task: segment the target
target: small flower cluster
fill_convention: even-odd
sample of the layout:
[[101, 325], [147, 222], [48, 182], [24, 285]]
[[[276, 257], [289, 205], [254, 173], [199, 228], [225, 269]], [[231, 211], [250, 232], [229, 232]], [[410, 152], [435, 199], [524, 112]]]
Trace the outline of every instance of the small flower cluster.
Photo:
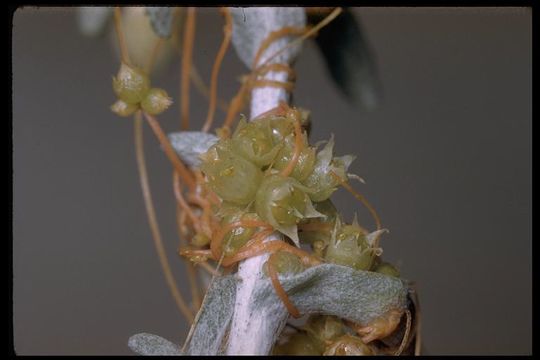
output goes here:
[[122, 63], [117, 76], [112, 79], [113, 90], [119, 99], [111, 106], [111, 110], [119, 116], [126, 117], [131, 115], [140, 108], [150, 115], [156, 115], [161, 113], [167, 109], [172, 103], [171, 99], [167, 94], [165, 90], [158, 88], [151, 88], [150, 80], [147, 74], [141, 69]]

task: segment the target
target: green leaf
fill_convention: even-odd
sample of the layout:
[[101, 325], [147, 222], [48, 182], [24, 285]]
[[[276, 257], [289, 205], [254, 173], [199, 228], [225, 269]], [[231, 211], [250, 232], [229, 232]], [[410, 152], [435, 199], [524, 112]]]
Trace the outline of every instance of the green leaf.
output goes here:
[[[376, 108], [379, 102], [381, 88], [371, 50], [361, 28], [359, 20], [348, 10], [346, 10], [327, 26], [321, 30], [315, 40], [322, 55], [332, 78], [340, 90], [352, 104], [370, 110]], [[309, 22], [314, 25], [323, 19], [325, 15], [309, 16]]]
[[153, 29], [156, 35], [163, 38], [167, 38], [171, 36], [172, 31], [173, 9], [169, 7], [146, 7], [146, 13], [150, 20]]

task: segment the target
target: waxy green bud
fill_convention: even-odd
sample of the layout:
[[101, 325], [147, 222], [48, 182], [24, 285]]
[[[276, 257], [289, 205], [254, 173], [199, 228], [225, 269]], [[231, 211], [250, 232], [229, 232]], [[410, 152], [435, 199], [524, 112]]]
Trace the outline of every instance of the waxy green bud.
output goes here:
[[297, 231], [297, 225], [300, 220], [304, 218], [317, 217], [324, 216], [315, 210], [308, 196], [305, 192], [306, 188], [293, 178], [287, 178], [277, 175], [271, 175], [264, 178], [257, 192], [255, 199], [255, 208], [260, 217], [265, 221], [269, 223], [276, 229], [292, 239], [297, 246], [299, 246], [299, 241]]
[[[232, 256], [252, 238], [256, 231], [256, 227], [237, 227], [228, 232], [224, 237], [222, 241], [222, 250], [225, 254], [225, 256]], [[231, 213], [224, 216], [221, 222], [221, 226], [244, 220], [256, 220], [261, 221], [257, 214], [253, 213], [244, 213], [240, 211], [239, 212]]]
[[375, 355], [375, 354], [371, 347], [363, 343], [361, 339], [355, 336], [350, 335], [346, 334], [339, 338], [329, 346], [325, 350], [323, 355], [328, 356], [358, 355]]
[[289, 337], [285, 343], [276, 345], [273, 351], [273, 355], [321, 355], [324, 349], [315, 339], [304, 332], [297, 332]]
[[201, 155], [202, 162], [201, 166], [201, 170], [206, 174], [210, 188], [222, 199], [237, 205], [246, 205], [253, 201], [256, 193], [263, 176], [262, 171], [252, 163], [237, 155], [231, 151], [231, 144], [230, 140], [224, 140], [219, 142], [211, 147], [205, 154]]
[[113, 89], [119, 99], [128, 104], [137, 104], [144, 99], [150, 89], [150, 82], [149, 77], [145, 74], [143, 70], [128, 65], [124, 63], [122, 63], [119, 71], [116, 77], [113, 77]]
[[[296, 274], [302, 272], [305, 268], [301, 261], [299, 257], [291, 253], [283, 251], [278, 251], [273, 255], [272, 260], [272, 264], [278, 273], [286, 275], [289, 274]], [[267, 275], [267, 263], [265, 263], [264, 271]]]
[[328, 199], [337, 188], [339, 184], [339, 180], [331, 174], [331, 171], [344, 180], [347, 180], [347, 171], [351, 163], [354, 159], [354, 156], [348, 155], [341, 157], [333, 157], [333, 151], [334, 141], [332, 136], [322, 150], [317, 153], [316, 159], [313, 171], [302, 183], [311, 189], [310, 198], [314, 201], [322, 201]]
[[151, 88], [141, 103], [142, 109], [147, 113], [151, 115], [157, 115], [161, 113], [167, 109], [173, 102], [165, 90], [157, 88]]
[[338, 317], [327, 315], [311, 315], [307, 322], [303, 328], [313, 337], [319, 341], [324, 347], [330, 344], [340, 336], [345, 333], [345, 328], [342, 322]]
[[400, 274], [398, 270], [391, 264], [387, 262], [380, 262], [374, 269], [373, 271], [386, 275], [395, 277], [399, 278]]
[[331, 241], [326, 250], [325, 258], [328, 262], [348, 266], [360, 270], [370, 270], [373, 265], [375, 258], [381, 253], [381, 249], [373, 247], [368, 238], [368, 234], [365, 234], [359, 226], [355, 225], [342, 225], [341, 221], [337, 220], [336, 225], [332, 233]]
[[[313, 171], [316, 158], [315, 149], [309, 146], [305, 135], [303, 134], [302, 139], [304, 146], [300, 153], [298, 160], [290, 176], [300, 181], [306, 179]], [[278, 170], [282, 170], [288, 166], [292, 158], [295, 151], [295, 135], [291, 134], [285, 138], [283, 145], [278, 153], [275, 161], [273, 167]]]
[[113, 112], [118, 115], [123, 117], [127, 117], [131, 115], [136, 111], [137, 111], [139, 107], [137, 105], [129, 104], [119, 99], [110, 107]]
[[255, 121], [248, 123], [242, 118], [232, 137], [233, 145], [234, 150], [243, 157], [260, 167], [268, 165], [273, 161], [279, 151], [280, 145], [274, 145], [270, 128], [268, 122]]

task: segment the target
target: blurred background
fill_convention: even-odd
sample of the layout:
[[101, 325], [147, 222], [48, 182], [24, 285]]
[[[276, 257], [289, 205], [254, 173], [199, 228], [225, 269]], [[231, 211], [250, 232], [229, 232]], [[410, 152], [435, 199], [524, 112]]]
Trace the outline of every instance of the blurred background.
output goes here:
[[[532, 247], [531, 188], [532, 72], [531, 9], [521, 8], [393, 8], [354, 8], [372, 50], [383, 88], [383, 99], [378, 109], [369, 112], [352, 108], [337, 90], [313, 41], [307, 41], [295, 67], [298, 79], [293, 101], [312, 112], [312, 143], [335, 135], [337, 154], [357, 154], [351, 170], [365, 179], [366, 185], [354, 184], [377, 209], [390, 233], [382, 237], [384, 258], [398, 265], [404, 278], [416, 281], [420, 297], [425, 354], [530, 354], [532, 350]], [[115, 100], [110, 81], [120, 65], [108, 30], [101, 38], [84, 37], [78, 30], [74, 8], [23, 7], [14, 13], [12, 38], [13, 88], [13, 317], [15, 351], [20, 355], [131, 355], [126, 340], [135, 333], [150, 332], [181, 344], [189, 327], [176, 308], [163, 277], [146, 218], [135, 161], [132, 118], [119, 118], [108, 109]], [[170, 166], [153, 135], [145, 128], [145, 147], [158, 218], [170, 260], [180, 286], [187, 291], [184, 266], [176, 254], [178, 244]], [[215, 7], [198, 10], [194, 62], [204, 81], [208, 83], [213, 60], [222, 38], [223, 20]], [[179, 130], [178, 96], [180, 60], [176, 57], [153, 75], [153, 84], [166, 89], [176, 101], [173, 107], [159, 117], [166, 132]], [[239, 88], [238, 77], [248, 72], [231, 47], [227, 53], [219, 79], [219, 97], [229, 100]], [[349, 220], [356, 210], [362, 224], [373, 226], [368, 212], [343, 189], [333, 199]], [[197, 129], [201, 126], [207, 111], [207, 99], [192, 89], [191, 118]], [[217, 125], [225, 115], [219, 111]]]

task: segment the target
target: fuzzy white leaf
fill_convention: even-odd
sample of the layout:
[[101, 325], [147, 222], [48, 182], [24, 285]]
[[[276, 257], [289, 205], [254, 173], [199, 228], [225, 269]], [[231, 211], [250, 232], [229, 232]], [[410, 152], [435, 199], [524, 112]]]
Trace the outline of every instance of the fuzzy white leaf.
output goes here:
[[128, 342], [130, 349], [136, 353], [141, 355], [154, 356], [160, 356], [183, 355], [179, 346], [157, 335], [150, 334], [146, 333], [142, 333], [131, 336]]
[[[284, 27], [301, 27], [305, 26], [306, 20], [305, 10], [301, 7], [277, 7], [273, 8], [263, 7], [258, 7], [238, 8], [234, 7], [230, 8], [233, 19], [233, 24], [232, 43], [239, 57], [246, 66], [251, 69], [256, 54], [263, 40], [267, 37], [270, 32], [276, 31]], [[289, 63], [297, 56], [300, 51], [300, 46], [294, 46], [291, 49], [276, 57], [275, 61], [282, 63]], [[270, 56], [278, 49], [271, 45], [265, 53], [266, 56]], [[263, 55], [259, 63], [266, 59]], [[285, 40], [285, 44], [291, 40]]]
[[218, 142], [219, 138], [213, 134], [197, 131], [184, 131], [180, 132], [170, 133], [168, 136], [172, 146], [175, 150], [183, 162], [187, 164], [190, 167], [195, 168], [200, 166], [201, 162], [199, 156], [207, 151], [213, 145]]

